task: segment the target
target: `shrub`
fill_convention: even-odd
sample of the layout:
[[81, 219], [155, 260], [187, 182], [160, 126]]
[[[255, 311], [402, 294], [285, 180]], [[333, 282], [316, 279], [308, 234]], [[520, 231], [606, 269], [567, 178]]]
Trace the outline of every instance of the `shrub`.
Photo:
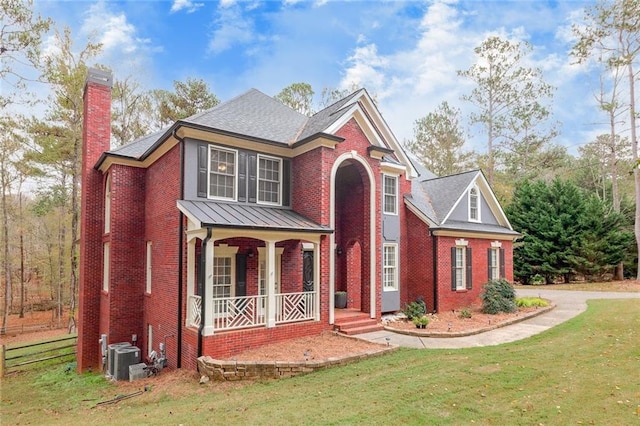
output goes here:
[[412, 320], [415, 325], [421, 325], [426, 327], [428, 325], [429, 321], [428, 317], [423, 315], [424, 316], [417, 316], [412, 319], [414, 320]]
[[407, 318], [407, 319], [411, 320], [418, 317], [422, 317], [426, 312], [426, 307], [423, 301], [416, 301], [406, 304], [404, 309], [402, 311]]
[[518, 307], [522, 307], [526, 308], [531, 307], [544, 307], [548, 306], [548, 302], [540, 298], [534, 297], [524, 297], [520, 298], [517, 298], [515, 302]]
[[466, 307], [463, 307], [459, 312], [459, 317], [462, 318], [470, 318], [472, 317], [472, 313], [470, 309]]
[[500, 279], [491, 281], [484, 285], [484, 291], [480, 296], [482, 300], [482, 312], [490, 314], [497, 314], [501, 312], [512, 312], [516, 310], [515, 297], [515, 291], [512, 285], [504, 279]]

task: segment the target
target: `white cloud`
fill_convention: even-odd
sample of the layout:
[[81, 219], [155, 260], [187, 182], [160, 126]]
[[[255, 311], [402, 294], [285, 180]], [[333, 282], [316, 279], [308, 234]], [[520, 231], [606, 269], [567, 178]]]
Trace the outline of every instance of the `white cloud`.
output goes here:
[[174, 13], [184, 9], [188, 13], [192, 13], [196, 11], [204, 5], [204, 3], [194, 3], [190, 0], [174, 0], [169, 13]]
[[217, 11], [217, 16], [213, 24], [216, 29], [212, 32], [208, 47], [209, 51], [213, 53], [220, 53], [229, 49], [235, 45], [239, 44], [243, 45], [251, 42], [255, 40], [254, 31], [254, 24], [252, 20], [244, 15], [239, 5], [233, 3], [226, 5], [221, 4]]

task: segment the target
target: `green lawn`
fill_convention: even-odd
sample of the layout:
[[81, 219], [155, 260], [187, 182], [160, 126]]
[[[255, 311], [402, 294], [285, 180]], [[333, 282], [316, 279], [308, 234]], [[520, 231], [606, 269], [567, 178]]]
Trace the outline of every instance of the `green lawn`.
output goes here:
[[[574, 319], [534, 337], [519, 342], [493, 347], [458, 350], [415, 350], [403, 349], [392, 354], [351, 365], [290, 379], [247, 384], [198, 384], [194, 381], [179, 382], [106, 407], [92, 408], [98, 402], [125, 392], [122, 387], [106, 384], [99, 376], [66, 374], [60, 368], [45, 374], [32, 372], [4, 379], [2, 386], [2, 424], [211, 424], [368, 424], [513, 424], [535, 425], [602, 424], [640, 424], [640, 299], [628, 300], [598, 300], [589, 303], [589, 310]], [[136, 391], [131, 386], [126, 392]]]

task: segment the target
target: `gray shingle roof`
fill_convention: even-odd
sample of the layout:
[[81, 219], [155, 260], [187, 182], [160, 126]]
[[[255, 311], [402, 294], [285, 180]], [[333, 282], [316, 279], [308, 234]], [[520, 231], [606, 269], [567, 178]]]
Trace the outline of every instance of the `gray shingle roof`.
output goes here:
[[189, 214], [201, 222], [202, 226], [207, 226], [254, 229], [294, 231], [328, 234], [333, 233], [330, 228], [320, 225], [289, 209], [253, 205], [249, 204], [229, 203], [211, 201], [179, 200], [178, 207], [184, 212]]
[[428, 195], [439, 223], [441, 223], [452, 209], [462, 194], [479, 172], [478, 170], [471, 171], [439, 178], [431, 179], [416, 183], [422, 186]]
[[191, 123], [237, 134], [288, 144], [292, 143], [297, 139], [297, 135], [308, 120], [308, 117], [294, 110], [275, 99], [255, 89], [251, 89], [247, 92], [230, 100], [220, 104], [213, 108], [182, 120], [187, 123]]
[[365, 89], [361, 89], [327, 107], [310, 117], [299, 136], [297, 140], [303, 140], [308, 137], [316, 134], [322, 132], [342, 116], [342, 114], [348, 107], [352, 105], [357, 95]]
[[126, 157], [130, 157], [136, 159], [140, 159], [145, 152], [170, 128], [166, 128], [153, 133], [109, 151], [110, 154]]
[[444, 229], [457, 230], [487, 233], [496, 233], [517, 236], [521, 234], [508, 228], [498, 225], [487, 224], [470, 222], [454, 221], [448, 221], [443, 225], [438, 226], [437, 229]]

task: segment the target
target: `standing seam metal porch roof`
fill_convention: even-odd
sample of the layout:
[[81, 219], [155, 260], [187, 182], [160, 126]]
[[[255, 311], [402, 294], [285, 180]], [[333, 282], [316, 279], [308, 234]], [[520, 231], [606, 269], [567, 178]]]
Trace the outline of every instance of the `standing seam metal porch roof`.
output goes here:
[[184, 213], [198, 219], [203, 227], [217, 227], [280, 231], [292, 231], [314, 233], [329, 234], [334, 232], [329, 227], [317, 224], [292, 210], [283, 208], [211, 201], [178, 200], [178, 208]]

